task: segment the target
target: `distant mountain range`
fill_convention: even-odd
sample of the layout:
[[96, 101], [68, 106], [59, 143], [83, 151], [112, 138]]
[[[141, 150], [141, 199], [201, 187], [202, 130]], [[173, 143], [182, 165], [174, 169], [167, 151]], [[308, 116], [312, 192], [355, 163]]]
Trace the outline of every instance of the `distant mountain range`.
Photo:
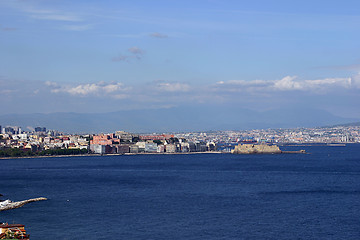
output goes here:
[[222, 130], [236, 130], [255, 129], [278, 128], [313, 127], [333, 125], [360, 121], [357, 119], [352, 119], [339, 117], [322, 110], [300, 108], [292, 109], [280, 109], [262, 112], [255, 111], [241, 108], [207, 106], [202, 108], [194, 107], [182, 107], [158, 109], [136, 110], [128, 110], [105, 113], [71, 113], [73, 112], [56, 113], [10, 114], [0, 115], [0, 125], [5, 126], [9, 125], [14, 126], [21, 126], [24, 130], [28, 126], [34, 127], [41, 126], [69, 133], [86, 133], [113, 132], [117, 130], [121, 130], [140, 133], [167, 132], [201, 131]]
[[343, 127], [356, 126], [360, 126], [360, 122], [353, 122], [349, 123], [343, 124], [337, 124], [332, 126], [332, 127], [345, 126]]

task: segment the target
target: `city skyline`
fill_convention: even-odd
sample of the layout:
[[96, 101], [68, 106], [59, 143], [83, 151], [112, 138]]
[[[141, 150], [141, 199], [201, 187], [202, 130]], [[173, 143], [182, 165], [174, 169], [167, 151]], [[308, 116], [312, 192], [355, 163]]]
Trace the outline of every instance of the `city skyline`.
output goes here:
[[[130, 110], [155, 109], [197, 109], [210, 105], [217, 109], [226, 107], [235, 111], [239, 107], [260, 112], [293, 108], [304, 108], [319, 109], [344, 118], [360, 119], [360, 81], [359, 34], [360, 16], [357, 10], [360, 6], [359, 1], [348, 1], [341, 3], [337, 1], [254, 1], [243, 3], [236, 1], [218, 1], [214, 0], [190, 2], [160, 1], [101, 1], [5, 1], [0, 2], [0, 52], [0, 93], [2, 97], [2, 114], [71, 112], [78, 113], [100, 113]], [[166, 119], [165, 113], [158, 118]]]

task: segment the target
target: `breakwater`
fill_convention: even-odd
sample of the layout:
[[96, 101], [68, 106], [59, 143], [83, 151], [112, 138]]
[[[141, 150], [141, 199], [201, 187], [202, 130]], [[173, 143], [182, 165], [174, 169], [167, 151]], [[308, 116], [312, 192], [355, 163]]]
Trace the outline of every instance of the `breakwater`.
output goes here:
[[44, 197], [38, 197], [40, 198], [36, 198], [20, 201], [14, 202], [10, 202], [4, 206], [0, 206], [0, 211], [2, 211], [14, 209], [19, 208], [29, 203], [34, 202], [46, 200], [48, 199]]

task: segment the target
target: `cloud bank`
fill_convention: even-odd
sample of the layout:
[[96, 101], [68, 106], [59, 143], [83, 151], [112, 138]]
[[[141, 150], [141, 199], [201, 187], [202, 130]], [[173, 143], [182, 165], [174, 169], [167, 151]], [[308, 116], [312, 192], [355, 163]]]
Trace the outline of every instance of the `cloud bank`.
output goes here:
[[172, 92], [188, 92], [191, 88], [192, 87], [188, 84], [184, 83], [173, 82], [175, 83], [169, 82], [161, 82], [156, 85], [157, 89], [161, 91]]
[[90, 95], [103, 96], [110, 93], [118, 92], [122, 92], [128, 90], [128, 88], [124, 87], [124, 84], [119, 82], [114, 82], [108, 83], [104, 82], [84, 84], [80, 84], [75, 86], [67, 85], [60, 86], [58, 83], [47, 81], [49, 82], [45, 82], [45, 85], [49, 87], [51, 92], [54, 93], [65, 93], [76, 96], [86, 96]]
[[360, 111], [354, 102], [360, 101], [360, 73], [348, 78], [328, 78], [308, 80], [292, 76], [286, 76], [277, 80], [254, 80], [250, 81], [240, 80], [231, 80], [212, 83], [195, 84], [187, 82], [161, 80], [148, 82], [143, 84], [131, 84], [119, 81], [107, 82], [103, 81], [88, 83], [63, 83], [51, 81], [41, 82], [21, 81], [0, 79], [1, 88], [0, 93], [4, 95], [4, 111], [11, 111], [11, 109], [21, 109], [21, 103], [25, 102], [45, 111], [93, 111], [97, 109], [111, 110], [118, 109], [129, 109], [160, 108], [166, 106], [194, 106], [204, 104], [231, 106], [236, 105], [249, 107], [249, 109], [264, 110], [277, 106], [289, 107], [310, 105], [322, 109], [337, 111], [346, 113], [350, 116], [355, 115], [360, 117]]
[[221, 81], [216, 83], [215, 88], [223, 90], [232, 91], [249, 91], [254, 93], [258, 92], [260, 93], [266, 91], [266, 92], [287, 91], [306, 91], [315, 93], [327, 91], [331, 91], [339, 89], [344, 89], [359, 88], [359, 84], [358, 81], [359, 75], [349, 78], [330, 78], [310, 80], [298, 80], [296, 76], [287, 76], [281, 79], [277, 80], [271, 80], [267, 81], [263, 80], [255, 80], [249, 81], [239, 80]]

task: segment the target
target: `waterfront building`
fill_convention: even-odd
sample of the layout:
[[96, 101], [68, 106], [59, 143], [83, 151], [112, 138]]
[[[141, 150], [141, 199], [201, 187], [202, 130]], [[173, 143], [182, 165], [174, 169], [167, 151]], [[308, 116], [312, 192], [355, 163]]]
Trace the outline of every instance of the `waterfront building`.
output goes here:
[[106, 145], [93, 144], [91, 145], [90, 146], [90, 150], [94, 153], [101, 154], [105, 154], [106, 151], [105, 146]]
[[207, 144], [206, 142], [207, 151], [215, 151], [216, 149], [216, 144], [213, 142], [208, 142]]
[[164, 153], [165, 151], [165, 146], [161, 144], [162, 145], [158, 145], [157, 148], [157, 152], [160, 153]]
[[99, 135], [94, 135], [92, 140], [90, 140], [90, 144], [93, 145], [91, 144], [102, 145], [109, 145], [113, 143], [112, 138], [110, 134], [103, 134]]
[[115, 133], [115, 137], [121, 140], [119, 141], [121, 142], [125, 142], [130, 143], [134, 140], [132, 139], [138, 135], [136, 135], [123, 131], [116, 131]]
[[138, 143], [134, 144], [138, 146], [138, 152], [145, 152], [145, 144], [147, 143], [143, 142], [136, 142]]
[[196, 152], [196, 146], [194, 142], [188, 142], [189, 152]]
[[122, 154], [131, 152], [130, 151], [130, 145], [128, 144], [120, 144], [116, 146], [117, 150], [117, 153]]
[[165, 146], [165, 152], [170, 153], [175, 153], [177, 148], [176, 149], [176, 145], [174, 144], [168, 144], [166, 145]]
[[145, 152], [152, 153], [158, 152], [157, 151], [157, 144], [153, 142], [149, 143], [151, 142], [146, 142], [145, 145]]
[[135, 144], [134, 145], [130, 145], [129, 148], [130, 153], [139, 153], [139, 146]]
[[188, 142], [181, 142], [180, 144], [181, 148], [181, 152], [190, 152], [190, 147]]

